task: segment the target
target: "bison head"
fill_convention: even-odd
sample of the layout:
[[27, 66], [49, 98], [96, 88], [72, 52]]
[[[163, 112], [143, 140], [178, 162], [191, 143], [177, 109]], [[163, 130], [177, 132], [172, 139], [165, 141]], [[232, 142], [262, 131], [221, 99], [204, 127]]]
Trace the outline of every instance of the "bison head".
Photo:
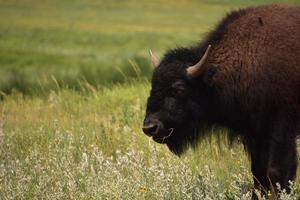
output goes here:
[[194, 147], [199, 136], [199, 129], [203, 128], [207, 126], [206, 120], [208, 119], [207, 114], [210, 101], [209, 83], [215, 71], [213, 67], [208, 67], [205, 62], [210, 50], [210, 44], [201, 57], [196, 52], [189, 49], [177, 49], [170, 52], [165, 55], [160, 63], [157, 57], [150, 51], [152, 63], [155, 67], [152, 79], [152, 88], [147, 102], [146, 115], [144, 121], [143, 132], [147, 135], [153, 138], [153, 140], [159, 143], [166, 143], [170, 150], [179, 156], [189, 144]]

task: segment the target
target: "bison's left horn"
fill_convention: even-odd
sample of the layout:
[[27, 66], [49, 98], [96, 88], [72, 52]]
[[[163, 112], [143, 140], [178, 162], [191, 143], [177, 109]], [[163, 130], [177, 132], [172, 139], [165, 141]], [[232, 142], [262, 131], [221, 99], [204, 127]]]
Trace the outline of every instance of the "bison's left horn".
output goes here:
[[199, 62], [192, 66], [189, 66], [187, 69], [187, 75], [193, 78], [195, 78], [201, 75], [204, 70], [204, 64], [209, 53], [211, 46], [212, 45], [208, 45], [208, 46], [204, 54], [200, 60]]
[[160, 63], [158, 58], [154, 52], [152, 52], [151, 48], [149, 51], [151, 57], [151, 61], [153, 65], [155, 68], [158, 67], [158, 66]]

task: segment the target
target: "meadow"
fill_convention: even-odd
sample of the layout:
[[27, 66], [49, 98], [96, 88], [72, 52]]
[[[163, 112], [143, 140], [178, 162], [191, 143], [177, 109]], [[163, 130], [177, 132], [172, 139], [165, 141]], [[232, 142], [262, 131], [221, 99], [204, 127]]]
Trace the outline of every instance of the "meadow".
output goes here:
[[[167, 147], [155, 143], [141, 132], [146, 100], [150, 89], [149, 82], [152, 70], [148, 57], [148, 49], [154, 49], [160, 57], [166, 50], [178, 46], [187, 46], [202, 39], [228, 11], [242, 7], [277, 2], [272, 0], [249, 1], [236, 0], [186, 1], [138, 1], [134, 0], [122, 1], [65, 0], [27, 1], [0, 0], [0, 183], [0, 199], [214, 199], [251, 199], [252, 181], [248, 159], [240, 143], [234, 144], [230, 148], [223, 136], [227, 130], [212, 130], [219, 132], [220, 138], [211, 137], [199, 143], [197, 149], [189, 151], [180, 158], [170, 153]], [[299, 199], [300, 176], [295, 183], [291, 183], [293, 193], [289, 194], [282, 193], [281, 199]], [[300, 4], [300, 1], [283, 1], [289, 4]]]

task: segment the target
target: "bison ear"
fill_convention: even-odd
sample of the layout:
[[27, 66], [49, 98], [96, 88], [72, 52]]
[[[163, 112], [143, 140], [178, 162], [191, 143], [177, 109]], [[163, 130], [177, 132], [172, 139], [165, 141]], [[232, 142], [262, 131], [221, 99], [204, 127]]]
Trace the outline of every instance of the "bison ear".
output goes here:
[[213, 78], [215, 74], [217, 71], [217, 67], [213, 65], [209, 65], [202, 75], [202, 79], [203, 81], [206, 85], [211, 86], [213, 85]]

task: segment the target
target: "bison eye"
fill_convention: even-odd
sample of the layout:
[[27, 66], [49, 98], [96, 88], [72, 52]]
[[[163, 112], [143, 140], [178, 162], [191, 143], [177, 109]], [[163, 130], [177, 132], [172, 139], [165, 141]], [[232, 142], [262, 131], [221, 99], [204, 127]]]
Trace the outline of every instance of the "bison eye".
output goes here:
[[185, 90], [181, 89], [176, 89], [172, 91], [173, 95], [176, 96], [182, 96], [185, 92]]
[[171, 87], [172, 93], [172, 94], [176, 96], [180, 95], [179, 96], [184, 94], [186, 90], [185, 85], [185, 83], [181, 81], [178, 81], [174, 83], [174, 85], [173, 83]]

